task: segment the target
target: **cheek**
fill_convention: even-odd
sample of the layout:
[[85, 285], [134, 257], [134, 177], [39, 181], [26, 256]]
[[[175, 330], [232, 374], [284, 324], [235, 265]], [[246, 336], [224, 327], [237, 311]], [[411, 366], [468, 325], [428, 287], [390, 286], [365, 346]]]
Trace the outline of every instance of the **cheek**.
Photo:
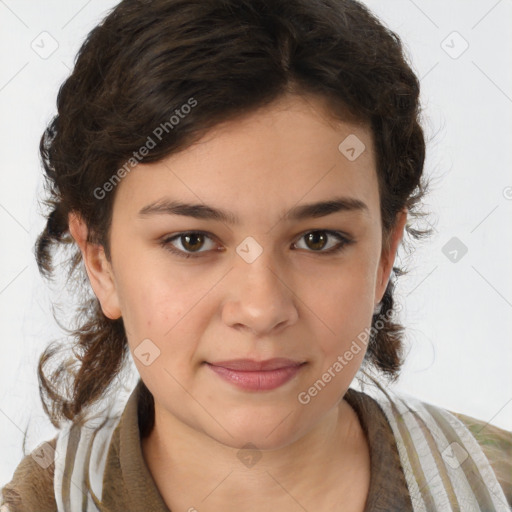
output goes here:
[[319, 312], [319, 316], [324, 320], [331, 333], [335, 335], [342, 332], [351, 325], [365, 324], [371, 318], [375, 285], [374, 272], [369, 272], [367, 267], [363, 265], [353, 265], [349, 268], [343, 269], [326, 277], [321, 283], [317, 283], [314, 290], [309, 295], [313, 310]]
[[338, 356], [342, 355], [349, 350], [347, 365], [354, 366], [359, 365], [367, 348], [367, 332], [371, 325], [372, 316], [374, 307], [375, 273], [372, 265], [377, 265], [371, 259], [354, 255], [353, 259], [345, 265], [341, 264], [338, 272], [334, 271], [329, 273], [329, 277], [322, 278], [308, 295], [308, 305], [316, 318], [318, 347], [323, 354], [323, 366], [328, 367], [336, 361]]
[[175, 282], [173, 287], [169, 283], [146, 280], [138, 286], [125, 291], [123, 319], [133, 360], [142, 378], [155, 389], [168, 388], [173, 385], [173, 377], [179, 382], [185, 383], [189, 377], [188, 370], [200, 338], [199, 327], [190, 323], [194, 310], [194, 296], [189, 293], [179, 293]]
[[187, 284], [182, 276], [170, 277], [153, 265], [149, 267], [139, 264], [137, 272], [127, 272], [121, 275], [118, 284], [118, 290], [123, 320], [129, 338], [134, 343], [140, 339], [149, 338], [154, 339], [159, 345], [164, 344], [166, 339], [174, 333], [187, 315], [193, 308], [194, 304], [197, 300], [193, 289]]

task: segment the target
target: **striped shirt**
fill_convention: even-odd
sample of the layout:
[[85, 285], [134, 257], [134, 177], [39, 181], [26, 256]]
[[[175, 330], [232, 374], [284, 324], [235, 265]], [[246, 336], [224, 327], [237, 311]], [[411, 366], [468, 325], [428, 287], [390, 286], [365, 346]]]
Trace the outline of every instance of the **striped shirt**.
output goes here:
[[[370, 452], [370, 486], [365, 511], [510, 511], [512, 502], [512, 433], [463, 415], [450, 412], [401, 393], [385, 390], [379, 386], [369, 386], [361, 391], [350, 388], [344, 397], [356, 412], [368, 440]], [[92, 419], [80, 428], [74, 425], [62, 429], [54, 439], [39, 446], [19, 464], [10, 483], [1, 490], [6, 504], [0, 512], [100, 512], [131, 511], [169, 512], [144, 460], [140, 443], [143, 432], [147, 431], [147, 415], [142, 407], [140, 379], [120, 414]]]

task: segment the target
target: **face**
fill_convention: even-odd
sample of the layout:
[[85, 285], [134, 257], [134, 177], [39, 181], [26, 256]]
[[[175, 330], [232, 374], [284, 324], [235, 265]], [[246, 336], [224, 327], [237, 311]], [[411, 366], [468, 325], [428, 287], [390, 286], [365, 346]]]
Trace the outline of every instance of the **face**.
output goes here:
[[337, 407], [359, 368], [367, 345], [353, 342], [371, 326], [372, 311], [383, 295], [406, 217], [400, 220], [389, 251], [383, 251], [376, 166], [370, 130], [366, 126], [337, 122], [327, 116], [318, 99], [289, 97], [243, 118], [221, 125], [191, 147], [158, 163], [140, 164], [123, 178], [116, 191], [111, 229], [111, 262], [96, 273], [87, 266], [91, 282], [106, 314], [112, 318], [122, 316], [133, 358], [143, 381], [154, 396], [156, 414], [204, 434], [224, 444], [238, 448], [250, 442], [262, 449], [283, 447], [305, 435]]

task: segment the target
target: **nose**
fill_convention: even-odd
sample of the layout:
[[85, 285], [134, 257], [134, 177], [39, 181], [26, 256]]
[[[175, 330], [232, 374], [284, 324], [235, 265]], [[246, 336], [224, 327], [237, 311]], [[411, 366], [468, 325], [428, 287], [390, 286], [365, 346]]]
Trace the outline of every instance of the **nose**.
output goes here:
[[256, 336], [263, 336], [271, 334], [297, 322], [298, 316], [293, 289], [286, 281], [285, 275], [278, 270], [272, 260], [268, 251], [264, 251], [253, 263], [248, 263], [241, 258], [237, 257], [233, 269], [229, 274], [228, 297], [223, 303], [222, 310], [222, 319], [226, 325], [239, 330], [245, 330]]

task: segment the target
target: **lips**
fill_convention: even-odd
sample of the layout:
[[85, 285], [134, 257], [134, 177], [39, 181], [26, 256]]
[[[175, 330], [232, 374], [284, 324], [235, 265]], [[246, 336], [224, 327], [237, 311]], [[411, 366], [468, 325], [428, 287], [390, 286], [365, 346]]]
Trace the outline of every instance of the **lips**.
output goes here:
[[241, 389], [253, 391], [265, 391], [275, 389], [283, 385], [294, 377], [306, 363], [284, 358], [276, 358], [263, 361], [258, 361], [247, 359], [242, 359], [223, 361], [219, 361], [212, 363], [206, 363], [209, 368], [217, 375], [226, 381]]
[[238, 371], [267, 371], [296, 366], [300, 365], [300, 362], [284, 358], [276, 358], [262, 361], [257, 361], [249, 359], [240, 359], [208, 363], [214, 366], [222, 367], [228, 369]]

